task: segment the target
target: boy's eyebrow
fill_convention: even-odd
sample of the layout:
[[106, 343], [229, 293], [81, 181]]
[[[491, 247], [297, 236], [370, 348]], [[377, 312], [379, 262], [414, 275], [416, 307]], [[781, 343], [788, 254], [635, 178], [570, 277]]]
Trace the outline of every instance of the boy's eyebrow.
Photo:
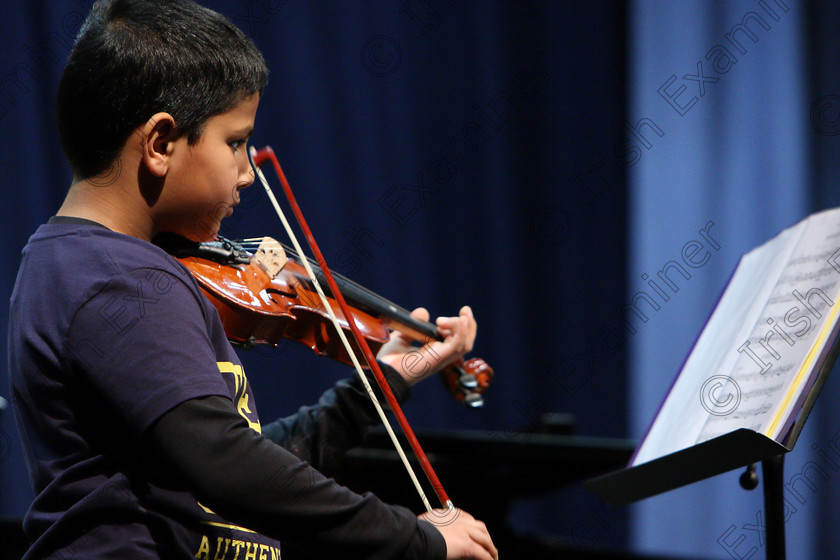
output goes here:
[[250, 137], [253, 132], [254, 128], [253, 126], [247, 126], [240, 129], [233, 130], [230, 134], [242, 137]]

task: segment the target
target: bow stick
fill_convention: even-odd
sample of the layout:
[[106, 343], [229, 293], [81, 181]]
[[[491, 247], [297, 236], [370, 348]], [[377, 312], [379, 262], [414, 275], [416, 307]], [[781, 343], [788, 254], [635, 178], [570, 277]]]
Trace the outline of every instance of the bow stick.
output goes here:
[[[366, 341], [359, 331], [354, 318], [337, 285], [298, 205], [283, 171], [271, 147], [266, 147], [259, 151], [251, 147], [249, 157], [253, 168], [299, 255], [304, 255], [301, 247], [259, 166], [267, 160], [271, 160], [298, 223], [316, 260], [320, 267], [334, 297], [341, 309], [359, 347], [362, 351], [366, 361], [429, 481], [442, 505], [451, 511], [454, 506], [445, 491], [401, 409]], [[424, 505], [429, 512], [433, 510], [373, 390], [322, 289], [307, 259], [300, 259], [303, 264], [351, 359], [373, 404], [403, 463]]]

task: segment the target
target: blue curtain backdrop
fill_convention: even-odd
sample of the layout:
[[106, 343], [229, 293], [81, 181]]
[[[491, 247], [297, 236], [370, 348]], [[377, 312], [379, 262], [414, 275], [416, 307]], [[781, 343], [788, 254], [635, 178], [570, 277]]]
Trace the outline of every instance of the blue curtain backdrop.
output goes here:
[[[327, 256], [338, 270], [405, 306], [426, 305], [435, 315], [452, 313], [465, 302], [474, 306], [480, 326], [476, 352], [495, 367], [499, 375], [483, 411], [466, 411], [449, 400], [433, 381], [418, 389], [407, 413], [416, 427], [508, 431], [535, 424], [545, 412], [573, 412], [579, 434], [638, 438], [642, 435], [740, 255], [814, 211], [840, 205], [840, 38], [840, 8], [830, 2], [781, 0], [585, 2], [518, 2], [249, 0], [204, 2], [232, 18], [259, 44], [272, 68], [271, 83], [261, 104], [254, 144], [274, 146]], [[0, 296], [8, 299], [22, 246], [32, 231], [58, 208], [70, 179], [54, 130], [53, 101], [60, 71], [89, 0], [15, 0], [0, 4], [0, 229]], [[756, 559], [764, 556], [760, 493], [741, 490], [734, 472], [621, 509], [607, 507], [576, 487], [516, 504], [510, 522], [520, 529], [583, 548], [609, 547], [672, 557]], [[840, 383], [832, 374], [786, 467], [788, 558], [840, 558], [836, 532], [840, 476], [828, 461], [840, 429], [840, 414], [834, 410]], [[243, 356], [264, 418], [288, 414], [347, 371], [290, 343], [275, 349], [257, 349]], [[644, 322], [624, 323], [625, 307], [655, 273], [699, 242], [710, 254]], [[31, 497], [12, 417], [0, 415], [0, 517], [21, 517]], [[281, 233], [259, 189], [250, 189], [224, 231], [231, 237]], [[7, 329], [5, 305], [0, 314], [0, 339]], [[7, 378], [1, 375], [0, 396], [8, 396]]]
[[[209, 0], [203, 3], [226, 14], [257, 42], [272, 68], [271, 82], [261, 103], [253, 144], [274, 146], [324, 252], [337, 270], [408, 308], [424, 304], [434, 315], [453, 314], [465, 302], [473, 306], [480, 325], [476, 352], [496, 368], [497, 378], [483, 411], [465, 410], [432, 381], [418, 388], [406, 412], [416, 428], [510, 431], [536, 424], [544, 412], [574, 413], [580, 435], [627, 436], [625, 356], [628, 342], [619, 328], [626, 291], [625, 235], [625, 7], [622, 3], [399, 0], [329, 2], [325, 0]], [[53, 101], [60, 72], [90, 0], [13, 0], [0, 3], [0, 229], [0, 296], [9, 298], [21, 249], [29, 235], [57, 209], [71, 180], [54, 129]], [[545, 534], [557, 542], [588, 547], [625, 546], [625, 513], [602, 505], [577, 487], [516, 504], [511, 522], [523, 531]], [[276, 349], [257, 349], [243, 356], [264, 419], [291, 413], [349, 371], [291, 343]], [[8, 411], [0, 419], [0, 517], [22, 517], [31, 497], [14, 422]], [[283, 233], [260, 189], [251, 188], [222, 232], [233, 237]], [[0, 307], [0, 338], [6, 339], [6, 305]], [[8, 381], [1, 375], [0, 395], [8, 397]]]
[[[690, 274], [650, 318], [632, 342], [628, 381], [632, 436], [639, 437], [648, 426], [669, 383], [703, 325], [739, 256], [812, 212], [840, 204], [837, 185], [838, 118], [837, 39], [838, 10], [833, 3], [771, 0], [716, 2], [694, 1], [673, 3], [639, 0], [629, 9], [629, 119], [650, 122], [650, 148], [629, 173], [629, 295], [650, 289], [644, 280], [673, 259], [680, 261], [682, 248], [693, 239], [703, 243], [710, 256], [702, 266], [690, 269]], [[737, 471], [640, 503], [631, 509], [630, 533], [633, 550], [723, 559], [765, 556], [761, 491], [749, 493], [739, 488]], [[833, 446], [840, 424], [835, 404], [840, 386], [836, 371], [828, 381], [795, 449], [786, 459], [785, 490], [789, 558], [840, 558], [840, 544], [836, 538], [838, 482]], [[716, 247], [697, 233], [709, 225]]]

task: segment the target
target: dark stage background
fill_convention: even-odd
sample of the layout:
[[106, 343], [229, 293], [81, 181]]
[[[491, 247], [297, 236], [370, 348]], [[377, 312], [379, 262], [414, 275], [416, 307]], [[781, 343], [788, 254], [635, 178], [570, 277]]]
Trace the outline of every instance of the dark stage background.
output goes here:
[[[472, 305], [480, 326], [475, 352], [492, 364], [498, 374], [483, 410], [466, 410], [449, 398], [433, 379], [418, 388], [406, 411], [415, 428], [511, 433], [554, 411], [574, 415], [579, 435], [640, 438], [739, 256], [815, 210], [840, 204], [840, 81], [837, 32], [840, 11], [834, 2], [765, 0], [659, 2], [390, 0], [329, 2], [320, 0], [205, 1], [235, 21], [263, 50], [273, 72], [258, 115], [253, 144], [274, 147], [322, 247], [335, 269], [406, 307], [424, 305], [435, 315], [454, 314], [463, 303]], [[29, 235], [57, 209], [71, 180], [54, 128], [53, 100], [60, 72], [89, 0], [14, 0], [0, 3], [0, 252], [0, 297], [9, 298], [22, 247]], [[515, 504], [509, 522], [520, 531], [546, 536], [549, 541], [590, 550], [611, 548], [681, 557], [748, 558], [764, 555], [760, 495], [739, 490], [735, 472], [621, 510], [605, 506], [577, 486]], [[836, 468], [823, 459], [840, 437], [840, 414], [834, 405], [840, 389], [836, 373], [828, 382], [787, 468], [788, 550], [791, 558], [839, 558]], [[242, 354], [263, 419], [289, 414], [349, 371], [291, 343]], [[675, 258], [710, 220], [720, 247], [677, 293], [631, 333], [623, 326], [626, 304], [646, 286], [644, 278]], [[0, 517], [20, 518], [32, 498], [12, 416], [8, 411], [0, 417]], [[229, 236], [284, 235], [260, 188], [253, 187], [222, 231]], [[7, 307], [0, 305], [0, 338], [5, 339]], [[0, 374], [0, 395], [8, 397], [8, 378]]]
[[[493, 365], [498, 375], [483, 410], [467, 410], [447, 396], [435, 379], [419, 387], [406, 411], [415, 429], [428, 428], [510, 431], [536, 423], [543, 412], [574, 413], [582, 435], [625, 436], [624, 344], [604, 335], [603, 326], [618, 323], [625, 291], [625, 192], [623, 167], [625, 15], [623, 5], [603, 2], [352, 2], [253, 0], [245, 2], [204, 1], [236, 22], [261, 47], [273, 73], [261, 104], [253, 145], [274, 147], [326, 257], [337, 270], [405, 307], [426, 306], [433, 315], [455, 314], [462, 304], [472, 305], [480, 326], [475, 353]], [[90, 1], [13, 1], [0, 5], [0, 119], [3, 231], [0, 292], [6, 301], [13, 285], [20, 251], [28, 236], [58, 208], [71, 179], [54, 130], [53, 96], [74, 35]], [[263, 419], [293, 412], [299, 404], [310, 402], [349, 370], [289, 343], [277, 349], [259, 349], [243, 355]], [[572, 541], [582, 509], [599, 505], [578, 489], [571, 500], [562, 495], [516, 506], [515, 525]], [[0, 516], [22, 517], [31, 497], [13, 419], [8, 412], [2, 417], [3, 461], [0, 467]], [[269, 234], [285, 237], [262, 191], [254, 186], [222, 229], [229, 238]], [[625, 539], [622, 513], [609, 512], [607, 528], [598, 530], [598, 544], [620, 546]], [[2, 375], [0, 394], [8, 397], [8, 379]]]

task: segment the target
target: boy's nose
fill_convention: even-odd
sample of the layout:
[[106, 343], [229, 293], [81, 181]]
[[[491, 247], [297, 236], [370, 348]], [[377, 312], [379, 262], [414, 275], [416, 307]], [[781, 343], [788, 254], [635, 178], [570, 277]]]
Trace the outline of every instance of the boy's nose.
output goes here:
[[255, 179], [255, 175], [249, 161], [246, 160], [245, 165], [240, 171], [239, 182], [240, 188], [245, 188], [250, 186], [254, 183]]

